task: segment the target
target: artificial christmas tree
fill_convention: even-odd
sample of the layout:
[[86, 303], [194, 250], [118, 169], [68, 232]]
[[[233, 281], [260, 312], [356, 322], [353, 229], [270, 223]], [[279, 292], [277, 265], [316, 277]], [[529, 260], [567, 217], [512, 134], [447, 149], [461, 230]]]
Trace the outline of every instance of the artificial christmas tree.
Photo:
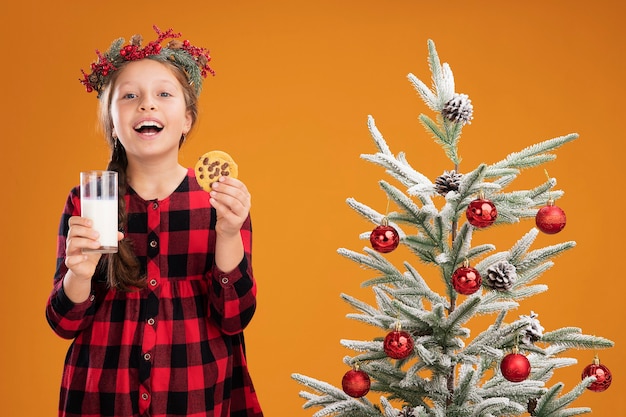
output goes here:
[[[461, 171], [458, 144], [463, 128], [473, 120], [473, 107], [467, 95], [456, 93], [452, 71], [447, 64], [441, 64], [433, 42], [428, 40], [429, 62], [433, 83], [432, 90], [411, 73], [408, 77], [426, 105], [437, 114], [435, 120], [423, 114], [418, 118], [443, 150], [454, 166], [433, 181], [411, 166], [403, 153], [394, 156], [370, 115], [368, 125], [378, 153], [360, 155], [363, 159], [385, 168], [387, 174], [399, 183], [400, 188], [385, 180], [378, 182], [388, 199], [398, 207], [398, 211], [382, 214], [350, 197], [347, 202], [358, 213], [375, 225], [389, 226], [420, 263], [434, 267], [444, 284], [445, 294], [435, 292], [413, 263], [405, 260], [402, 272], [385, 257], [388, 251], [380, 232], [362, 252], [339, 248], [340, 255], [379, 274], [363, 284], [372, 288], [377, 305], [373, 306], [345, 294], [341, 297], [358, 311], [349, 317], [381, 329], [381, 337], [371, 341], [341, 340], [342, 345], [359, 353], [343, 360], [351, 369], [341, 388], [295, 372], [291, 377], [313, 391], [303, 391], [299, 394], [307, 400], [304, 407], [322, 407], [313, 416], [456, 417], [477, 416], [507, 416], [566, 417], [590, 412], [586, 407], [571, 407], [571, 403], [589, 387], [596, 388], [598, 376], [612, 375], [597, 363], [585, 369], [581, 380], [568, 392], [562, 395], [563, 383], [548, 384], [557, 369], [575, 364], [576, 360], [560, 356], [570, 348], [597, 349], [611, 347], [613, 343], [603, 337], [584, 335], [579, 328], [567, 327], [545, 332], [535, 314], [508, 317], [519, 301], [546, 291], [548, 286], [534, 282], [553, 265], [552, 258], [575, 246], [573, 240], [531, 250], [539, 231], [534, 226], [508, 250], [499, 250], [492, 244], [472, 245], [473, 233], [489, 233], [493, 227], [515, 223], [536, 217], [540, 207], [551, 207], [564, 192], [554, 189], [557, 181], [552, 178], [530, 190], [505, 191], [523, 170], [555, 159], [554, 150], [578, 137], [572, 134], [537, 143], [490, 165], [484, 163], [469, 171]], [[463, 326], [478, 315], [492, 315], [494, 323], [474, 336]], [[540, 216], [538, 227], [552, 233], [548, 217]], [[380, 406], [364, 396], [369, 390], [369, 398], [377, 394]], [[395, 349], [389, 350], [389, 337]], [[367, 239], [373, 231], [360, 236]]]

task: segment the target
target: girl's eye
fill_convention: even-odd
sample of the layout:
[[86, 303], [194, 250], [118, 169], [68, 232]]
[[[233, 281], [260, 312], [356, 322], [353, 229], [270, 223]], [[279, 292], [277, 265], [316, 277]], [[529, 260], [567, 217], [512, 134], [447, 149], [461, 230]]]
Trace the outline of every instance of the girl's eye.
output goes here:
[[122, 96], [122, 97], [126, 99], [132, 99], [137, 97], [137, 95], [133, 93], [127, 93]]
[[171, 94], [167, 92], [162, 92], [158, 95], [161, 97], [171, 97]]

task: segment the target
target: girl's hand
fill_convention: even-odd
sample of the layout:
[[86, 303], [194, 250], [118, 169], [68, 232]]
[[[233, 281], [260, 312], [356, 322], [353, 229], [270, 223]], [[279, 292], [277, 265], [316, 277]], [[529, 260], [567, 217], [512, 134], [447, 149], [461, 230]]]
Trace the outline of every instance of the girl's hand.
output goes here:
[[[69, 219], [69, 229], [66, 241], [66, 251], [65, 264], [68, 270], [63, 281], [63, 286], [67, 297], [74, 303], [80, 303], [84, 301], [89, 297], [91, 290], [91, 281], [98, 263], [101, 257], [101, 253], [83, 253], [83, 249], [96, 249], [101, 246], [98, 240], [99, 234], [92, 227], [93, 222], [87, 218], [74, 216]], [[118, 240], [123, 239], [123, 233], [118, 232]]]
[[[91, 279], [94, 274], [97, 265], [101, 257], [101, 253], [83, 253], [83, 249], [96, 249], [100, 247], [100, 242], [98, 241], [99, 233], [92, 228], [93, 223], [90, 219], [78, 216], [74, 216], [69, 219], [69, 229], [66, 241], [66, 253], [65, 264], [69, 270], [75, 277], [86, 281]], [[124, 234], [118, 231], [118, 240], [123, 239]]]
[[85, 217], [74, 216], [69, 219], [69, 229], [66, 241], [66, 253], [65, 264], [70, 272], [77, 278], [83, 280], [91, 280], [101, 255], [100, 253], [83, 253], [83, 249], [96, 249], [101, 246], [98, 240], [99, 233], [92, 228], [93, 221]]
[[245, 184], [237, 179], [229, 177], [221, 177], [218, 182], [213, 183], [210, 195], [210, 203], [216, 210], [217, 214], [216, 233], [226, 236], [238, 236], [241, 228], [249, 213], [251, 205], [251, 197]]

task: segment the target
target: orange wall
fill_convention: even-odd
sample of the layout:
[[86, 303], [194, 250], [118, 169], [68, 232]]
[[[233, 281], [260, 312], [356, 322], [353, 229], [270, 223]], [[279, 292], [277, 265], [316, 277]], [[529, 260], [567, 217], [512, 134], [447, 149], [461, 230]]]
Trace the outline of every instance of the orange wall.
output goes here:
[[[614, 384], [605, 394], [585, 393], [576, 405], [589, 405], [597, 416], [626, 416], [624, 346], [625, 309], [622, 299], [626, 285], [621, 276], [623, 253], [623, 129], [625, 4], [619, 1], [429, 2], [410, 0], [372, 1], [195, 1], [183, 3], [116, 0], [105, 2], [5, 2], [1, 19], [2, 141], [1, 169], [5, 188], [0, 240], [4, 283], [0, 296], [0, 334], [3, 339], [0, 361], [0, 409], [5, 417], [55, 416], [57, 392], [67, 342], [54, 336], [42, 314], [52, 280], [58, 217], [69, 189], [77, 182], [79, 170], [104, 167], [108, 153], [95, 128], [96, 98], [84, 93], [78, 82], [80, 68], [88, 68], [95, 48], [106, 49], [113, 38], [141, 32], [151, 40], [151, 24], [174, 28], [195, 42], [210, 47], [218, 75], [205, 83], [200, 126], [181, 155], [188, 166], [205, 150], [224, 148], [238, 160], [242, 177], [253, 193], [255, 273], [260, 286], [258, 314], [247, 332], [250, 366], [267, 416], [308, 416], [297, 393], [302, 388], [289, 378], [296, 371], [337, 384], [346, 369], [341, 360], [348, 352], [338, 342], [381, 334], [343, 317], [350, 310], [338, 299], [341, 291], [371, 301], [370, 291], [358, 286], [372, 275], [335, 254], [338, 247], [363, 248], [357, 234], [373, 228], [346, 207], [344, 200], [352, 196], [383, 211], [386, 201], [376, 184], [383, 170], [360, 160], [358, 155], [375, 151], [366, 128], [366, 115], [372, 114], [394, 152], [405, 151], [416, 168], [433, 178], [451, 167], [417, 121], [418, 113], [428, 112], [405, 78], [409, 71], [428, 82], [426, 40], [434, 39], [442, 59], [453, 67], [458, 91], [469, 94], [475, 107], [475, 121], [465, 129], [461, 145], [462, 169], [471, 170], [480, 162], [492, 163], [535, 142], [576, 131], [582, 138], [558, 151], [559, 159], [545, 167], [567, 193], [559, 203], [568, 215], [568, 227], [556, 237], [540, 236], [537, 246], [576, 239], [578, 248], [558, 258], [556, 266], [541, 278], [551, 290], [524, 303], [518, 314], [536, 311], [547, 330], [572, 325], [616, 341], [616, 348], [598, 353], [614, 374]], [[529, 221], [517, 227], [484, 231], [480, 238], [507, 248], [533, 224]], [[562, 380], [568, 389], [578, 381], [581, 369], [593, 358], [593, 351], [573, 352], [580, 365], [559, 371], [554, 381]], [[543, 168], [526, 172], [520, 186], [531, 186], [544, 179]], [[413, 260], [406, 252], [398, 251], [396, 257]]]

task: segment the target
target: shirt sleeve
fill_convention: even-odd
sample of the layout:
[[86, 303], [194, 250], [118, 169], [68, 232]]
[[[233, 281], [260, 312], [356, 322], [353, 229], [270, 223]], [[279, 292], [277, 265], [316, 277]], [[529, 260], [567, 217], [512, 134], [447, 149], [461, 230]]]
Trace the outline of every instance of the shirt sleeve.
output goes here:
[[46, 309], [46, 318], [53, 331], [63, 338], [70, 339], [74, 338], [85, 328], [91, 324], [95, 310], [95, 295], [93, 291], [90, 297], [83, 303], [75, 304], [65, 294], [63, 288], [63, 280], [67, 270], [65, 263], [65, 256], [66, 242], [69, 229], [68, 218], [80, 214], [80, 207], [78, 189], [77, 187], [70, 192], [60, 222], [57, 243], [57, 250], [56, 269], [54, 277], [53, 288], [47, 302]]
[[242, 332], [251, 320], [256, 308], [256, 283], [253, 276], [251, 258], [252, 231], [250, 217], [248, 216], [241, 229], [241, 235], [244, 247], [244, 255], [240, 263], [233, 271], [226, 273], [222, 271], [214, 264], [212, 269], [209, 273], [210, 285], [209, 300], [210, 316], [223, 333], [233, 335]]

